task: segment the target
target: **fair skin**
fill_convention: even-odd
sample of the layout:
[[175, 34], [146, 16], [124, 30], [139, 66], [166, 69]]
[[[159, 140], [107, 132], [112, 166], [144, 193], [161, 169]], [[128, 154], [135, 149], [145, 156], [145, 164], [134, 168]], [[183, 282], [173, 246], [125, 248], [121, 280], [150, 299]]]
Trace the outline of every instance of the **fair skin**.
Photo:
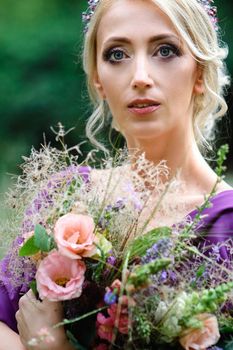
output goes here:
[[[101, 19], [97, 35], [97, 65], [95, 75], [94, 84], [101, 98], [106, 100], [111, 110], [115, 123], [125, 138], [129, 149], [136, 149], [145, 153], [146, 158], [156, 163], [165, 158], [173, 176], [177, 169], [181, 169], [181, 178], [186, 186], [186, 190], [181, 194], [190, 207], [194, 207], [203, 201], [203, 194], [210, 192], [216, 180], [216, 176], [199, 152], [193, 133], [192, 121], [195, 95], [203, 93], [202, 71], [186, 46], [175, 30], [171, 22], [154, 4], [144, 1], [119, 0], [112, 5]], [[16, 316], [18, 324], [19, 336], [12, 331], [0, 321], [0, 350], [6, 350], [10, 349], [21, 350], [31, 349], [26, 344], [42, 327], [48, 327], [60, 321], [62, 317], [60, 304], [47, 301], [37, 302], [31, 291], [21, 298], [19, 311]], [[71, 346], [66, 339], [64, 329], [60, 328], [56, 330], [56, 342], [48, 345], [42, 344], [33, 349], [37, 350], [72, 350]], [[223, 182], [218, 187], [219, 192], [231, 188]], [[137, 106], [139, 102], [143, 100], [143, 105], [148, 105], [149, 100], [152, 107]]]
[[[165, 158], [173, 176], [178, 168], [181, 169], [181, 178], [186, 185], [187, 192], [182, 194], [192, 207], [203, 202], [203, 194], [210, 192], [216, 180], [216, 175], [204, 160], [197, 147], [193, 132], [192, 121], [195, 95], [200, 94], [204, 92], [202, 77], [202, 72], [188, 48], [182, 41], [169, 18], [152, 3], [139, 0], [138, 1], [124, 0], [115, 2], [103, 17], [98, 28], [97, 39], [97, 66], [95, 76], [95, 86], [100, 96], [107, 101], [118, 129], [124, 135], [129, 149], [135, 149], [145, 152], [146, 158], [156, 163]], [[134, 100], [148, 100], [158, 106], [152, 112], [144, 113], [129, 107], [131, 107]], [[230, 188], [222, 182], [218, 189], [220, 191]]]
[[[19, 300], [19, 310], [16, 314], [16, 318], [18, 326], [19, 335], [14, 332], [8, 327], [4, 323], [0, 322], [0, 333], [1, 339], [0, 346], [0, 350], [6, 350], [10, 349], [19, 350], [27, 350], [31, 349], [38, 350], [73, 350], [73, 348], [68, 341], [63, 327], [61, 327], [54, 329], [52, 327], [62, 320], [62, 305], [58, 302], [51, 302], [47, 300], [43, 300], [43, 302], [38, 301], [31, 290]], [[41, 342], [36, 346], [30, 347], [27, 342], [37, 335], [38, 331], [45, 327], [49, 330], [50, 334], [54, 337], [55, 341], [48, 344]]]

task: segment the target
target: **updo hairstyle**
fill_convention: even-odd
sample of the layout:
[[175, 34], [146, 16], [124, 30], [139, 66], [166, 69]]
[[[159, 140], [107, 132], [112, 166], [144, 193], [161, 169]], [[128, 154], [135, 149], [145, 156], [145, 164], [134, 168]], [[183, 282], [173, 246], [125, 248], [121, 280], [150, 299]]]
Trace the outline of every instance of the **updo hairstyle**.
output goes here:
[[[208, 147], [209, 142], [213, 140], [215, 122], [227, 112], [227, 106], [223, 96], [225, 88], [229, 83], [229, 77], [227, 76], [224, 61], [228, 53], [228, 48], [220, 41], [220, 33], [216, 31], [213, 24], [203, 6], [196, 0], [131, 0], [134, 1], [149, 1], [153, 3], [169, 17], [175, 28], [178, 34], [187, 46], [203, 72], [203, 80], [205, 92], [194, 97], [194, 105], [193, 126], [195, 138], [198, 145], [202, 150]], [[123, 6], [124, 0], [100, 0], [90, 22], [85, 38], [83, 56], [83, 64], [87, 79], [88, 91], [93, 104], [94, 110], [87, 123], [86, 128], [86, 134], [92, 144], [104, 151], [107, 149], [95, 137], [105, 124], [106, 118], [109, 118], [110, 114], [109, 108], [106, 104], [99, 96], [94, 85], [94, 73], [96, 72], [97, 60], [97, 32], [101, 19], [115, 1], [121, 1]]]

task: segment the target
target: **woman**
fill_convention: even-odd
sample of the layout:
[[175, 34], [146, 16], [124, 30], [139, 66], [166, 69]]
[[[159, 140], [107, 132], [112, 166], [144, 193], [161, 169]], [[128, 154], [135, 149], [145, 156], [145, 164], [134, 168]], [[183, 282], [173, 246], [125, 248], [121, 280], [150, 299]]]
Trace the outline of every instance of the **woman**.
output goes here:
[[[151, 1], [135, 0], [100, 0], [89, 24], [85, 39], [84, 56], [84, 66], [87, 76], [90, 95], [95, 104], [96, 109], [87, 125], [87, 135], [93, 143], [103, 149], [103, 146], [96, 141], [93, 129], [101, 127], [104, 122], [102, 118], [103, 112], [110, 109], [113, 119], [113, 125], [125, 138], [129, 151], [133, 149], [145, 154], [146, 158], [156, 164], [161, 160], [166, 160], [172, 177], [180, 168], [180, 176], [184, 185], [181, 200], [187, 204], [187, 214], [194, 215], [194, 208], [203, 202], [205, 194], [209, 193], [215, 184], [217, 176], [204, 159], [200, 151], [204, 149], [208, 138], [212, 134], [214, 121], [226, 112], [226, 106], [222, 96], [224, 87], [228, 82], [222, 62], [226, 55], [226, 49], [219, 47], [214, 26], [215, 17], [209, 18], [210, 12], [206, 1], [188, 0], [155, 0]], [[29, 349], [27, 342], [43, 327], [56, 323], [62, 318], [62, 311], [59, 304], [46, 301], [38, 302], [31, 291], [21, 298], [16, 318], [19, 335], [9, 328], [10, 324], [7, 320], [6, 313], [13, 313], [13, 304], [3, 287], [0, 295], [5, 301], [0, 310], [1, 323], [0, 328], [1, 341], [0, 350], [13, 349]], [[233, 190], [223, 181], [218, 184], [216, 196], [212, 199], [213, 207], [207, 210], [212, 224], [206, 233], [211, 236], [221, 224], [221, 232], [227, 230], [227, 238], [233, 230]], [[50, 344], [40, 344], [34, 349], [73, 349], [66, 339], [63, 328], [58, 328], [55, 335], [56, 341]], [[218, 241], [225, 238], [215, 235], [214, 239]], [[205, 226], [210, 225], [208, 219]]]

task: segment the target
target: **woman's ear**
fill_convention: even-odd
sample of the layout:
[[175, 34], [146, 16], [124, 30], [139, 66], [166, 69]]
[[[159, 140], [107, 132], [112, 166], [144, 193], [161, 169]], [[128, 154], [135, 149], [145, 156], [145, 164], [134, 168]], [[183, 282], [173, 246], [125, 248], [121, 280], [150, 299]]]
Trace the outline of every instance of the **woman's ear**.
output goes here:
[[194, 85], [194, 89], [193, 91], [195, 95], [200, 95], [204, 93], [205, 92], [205, 88], [203, 78], [203, 68], [199, 66], [198, 68], [197, 66], [197, 73], [196, 80]]
[[95, 71], [94, 76], [93, 82], [96, 89], [98, 93], [100, 98], [105, 99], [106, 97], [101, 83], [99, 79], [98, 73], [96, 72]]

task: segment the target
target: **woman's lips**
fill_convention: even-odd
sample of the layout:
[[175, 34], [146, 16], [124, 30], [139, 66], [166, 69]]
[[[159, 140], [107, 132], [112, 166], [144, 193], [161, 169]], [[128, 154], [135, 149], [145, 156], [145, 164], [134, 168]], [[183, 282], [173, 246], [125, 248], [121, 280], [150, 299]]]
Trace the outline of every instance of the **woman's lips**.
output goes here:
[[135, 107], [137, 106], [128, 107], [129, 111], [135, 114], [139, 115], [143, 115], [152, 113], [156, 111], [160, 108], [160, 104], [156, 104], [154, 105], [150, 105], [143, 107]]

